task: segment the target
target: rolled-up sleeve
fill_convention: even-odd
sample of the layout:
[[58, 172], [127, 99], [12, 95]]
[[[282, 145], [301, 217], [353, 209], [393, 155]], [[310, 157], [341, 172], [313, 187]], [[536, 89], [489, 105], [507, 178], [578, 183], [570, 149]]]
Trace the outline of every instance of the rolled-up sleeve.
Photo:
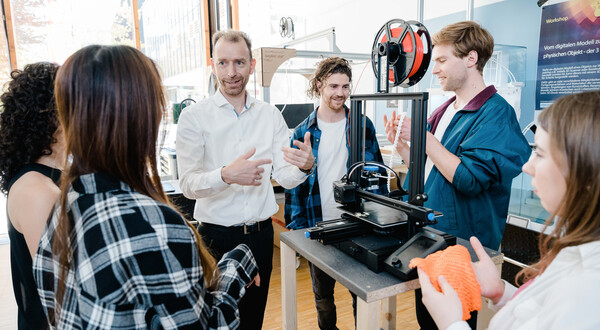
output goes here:
[[307, 175], [296, 166], [291, 164], [284, 160], [284, 155], [282, 149], [290, 144], [290, 136], [288, 128], [280, 112], [275, 110], [273, 113], [274, 129], [272, 150], [273, 156], [273, 169], [272, 176], [280, 185], [286, 189], [291, 189], [295, 187], [306, 180]]
[[529, 156], [530, 148], [526, 140], [522, 134], [515, 117], [511, 121], [512, 108], [498, 107], [492, 111], [488, 111], [488, 115], [480, 120], [461, 144], [458, 149], [458, 156], [461, 161], [454, 174], [452, 184], [460, 192], [468, 196], [475, 196], [496, 183], [511, 180], [521, 172], [521, 168]]
[[221, 173], [221, 167], [207, 172], [204, 165], [205, 140], [201, 131], [201, 126], [198, 120], [198, 115], [190, 109], [182, 113], [178, 122], [176, 142], [177, 161], [179, 176], [179, 185], [185, 197], [192, 199], [197, 199], [213, 195], [226, 189], [230, 186], [222, 180]]

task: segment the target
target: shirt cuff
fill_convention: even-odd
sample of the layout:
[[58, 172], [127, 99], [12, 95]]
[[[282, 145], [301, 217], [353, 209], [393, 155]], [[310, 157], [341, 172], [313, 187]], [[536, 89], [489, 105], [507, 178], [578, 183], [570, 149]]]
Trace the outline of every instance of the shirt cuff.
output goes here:
[[509, 283], [507, 281], [503, 280], [505, 283], [505, 288], [502, 296], [500, 300], [495, 305], [490, 299], [488, 305], [488, 306], [492, 311], [496, 312], [506, 305], [506, 304], [513, 296], [517, 290], [517, 288]]
[[303, 182], [310, 174], [311, 176], [310, 172], [309, 174], [303, 172], [299, 167], [291, 165], [296, 169], [292, 172], [292, 176], [295, 182]]
[[221, 173], [222, 169], [222, 167], [221, 167], [209, 172], [209, 186], [213, 188], [224, 188], [229, 186], [230, 185], [223, 181]]

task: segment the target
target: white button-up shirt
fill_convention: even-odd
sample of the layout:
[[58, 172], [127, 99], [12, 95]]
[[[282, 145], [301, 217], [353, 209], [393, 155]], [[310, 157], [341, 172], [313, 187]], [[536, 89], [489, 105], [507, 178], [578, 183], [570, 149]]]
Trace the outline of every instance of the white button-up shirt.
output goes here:
[[[275, 214], [278, 209], [270, 179], [270, 175], [282, 186], [287, 189], [293, 188], [305, 180], [307, 176], [295, 166], [284, 161], [282, 147], [289, 147], [290, 139], [289, 130], [279, 110], [275, 107], [252, 97], [247, 94], [245, 107], [240, 115], [218, 90], [214, 96], [184, 109], [178, 120], [176, 145], [178, 169], [180, 175], [179, 184], [185, 197], [196, 200], [194, 216], [197, 221], [225, 226], [231, 226], [263, 220]], [[249, 160], [270, 159], [273, 164], [261, 165], [264, 169], [260, 186], [247, 186], [225, 183], [220, 176], [222, 167], [228, 165], [252, 148], [256, 148], [256, 152]]]

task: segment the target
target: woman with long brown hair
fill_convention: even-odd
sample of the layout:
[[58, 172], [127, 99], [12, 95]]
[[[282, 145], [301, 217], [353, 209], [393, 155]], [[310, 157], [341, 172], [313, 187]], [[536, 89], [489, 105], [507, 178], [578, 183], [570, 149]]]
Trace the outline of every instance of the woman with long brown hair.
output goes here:
[[198, 233], [169, 204], [161, 185], [156, 162], [156, 144], [161, 119], [165, 112], [165, 99], [158, 70], [152, 61], [136, 49], [126, 46], [94, 46], [84, 47], [68, 58], [57, 74], [55, 92], [59, 118], [66, 136], [66, 149], [73, 159], [61, 177], [61, 199], [58, 207], [42, 236], [38, 253], [34, 261], [34, 273], [43, 306], [52, 328], [196, 328], [238, 327], [237, 303], [257, 273], [255, 261], [248, 248], [242, 244], [224, 256], [217, 264], [204, 247]]
[[[541, 260], [520, 272], [517, 277], [523, 285], [518, 289], [501, 279], [496, 268], [476, 238], [470, 239], [480, 261], [472, 264], [483, 295], [491, 300], [493, 308], [500, 309], [490, 323], [489, 329], [600, 329], [597, 302], [600, 290], [600, 90], [562, 97], [540, 114], [535, 139], [536, 146], [533, 155], [523, 167], [523, 171], [532, 176], [532, 185], [543, 206], [555, 220], [555, 227], [547, 237], [540, 237]], [[468, 329], [467, 323], [460, 321], [462, 313], [461, 303], [453, 289], [441, 275], [439, 281], [443, 292], [436, 291], [425, 272], [419, 269], [419, 278], [423, 293], [423, 301], [440, 329]]]

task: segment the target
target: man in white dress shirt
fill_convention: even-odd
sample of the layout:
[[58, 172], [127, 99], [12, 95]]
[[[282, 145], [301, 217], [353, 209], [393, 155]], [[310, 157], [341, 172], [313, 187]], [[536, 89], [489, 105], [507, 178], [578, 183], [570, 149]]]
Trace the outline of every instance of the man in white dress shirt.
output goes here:
[[181, 115], [178, 123], [176, 147], [180, 177], [179, 182], [183, 194], [188, 198], [196, 200], [194, 218], [201, 223], [199, 230], [206, 244], [217, 258], [242, 242], [249, 246], [259, 266], [260, 286], [250, 286], [239, 304], [240, 314], [240, 329], [261, 329], [265, 310], [272, 265], [273, 243], [273, 231], [271, 217], [278, 209], [270, 181], [271, 177], [285, 188], [292, 188], [303, 182], [314, 169], [314, 159], [308, 135], [303, 142], [294, 141], [295, 148], [289, 148], [289, 130], [279, 110], [273, 106], [252, 97], [246, 92], [245, 87], [255, 67], [255, 61], [252, 57], [250, 40], [246, 34], [240, 31], [219, 31], [213, 37], [213, 56], [211, 60], [211, 67], [219, 82], [219, 88], [215, 95], [186, 109]]

